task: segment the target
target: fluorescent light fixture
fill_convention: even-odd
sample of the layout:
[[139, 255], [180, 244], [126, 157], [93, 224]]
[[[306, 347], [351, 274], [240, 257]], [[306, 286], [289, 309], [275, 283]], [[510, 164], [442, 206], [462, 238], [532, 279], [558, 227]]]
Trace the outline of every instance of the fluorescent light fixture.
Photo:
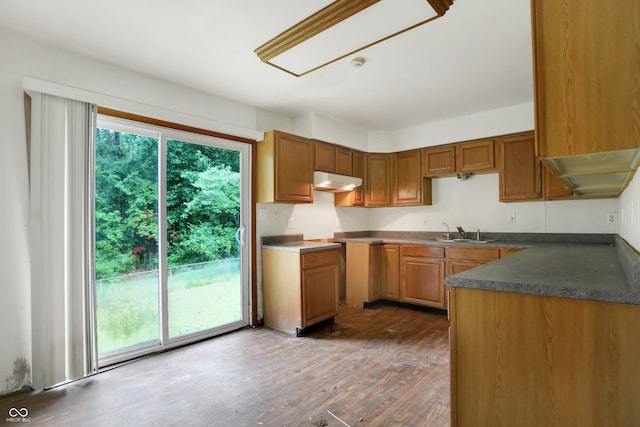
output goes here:
[[381, 42], [431, 21], [445, 14], [453, 0], [337, 0], [282, 33], [255, 50], [260, 59], [266, 63], [298, 77], [306, 74]]

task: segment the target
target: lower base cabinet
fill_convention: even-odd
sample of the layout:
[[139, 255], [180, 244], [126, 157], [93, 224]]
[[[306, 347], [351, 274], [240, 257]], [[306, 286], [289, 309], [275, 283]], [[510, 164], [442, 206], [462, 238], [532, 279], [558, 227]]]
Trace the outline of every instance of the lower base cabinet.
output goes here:
[[445, 266], [445, 253], [444, 248], [440, 247], [413, 245], [400, 245], [400, 300], [404, 302], [438, 308], [446, 308], [444, 288]]
[[452, 426], [558, 426], [579, 426], [583, 427], [640, 425], [640, 406], [638, 399], [640, 392], [640, 306], [462, 288], [449, 288], [449, 294]]
[[339, 297], [339, 265], [340, 257], [338, 248], [327, 249], [308, 252], [296, 252], [268, 249], [262, 250], [263, 281], [264, 324], [275, 329], [298, 335], [304, 328], [325, 320], [333, 318], [338, 313]]

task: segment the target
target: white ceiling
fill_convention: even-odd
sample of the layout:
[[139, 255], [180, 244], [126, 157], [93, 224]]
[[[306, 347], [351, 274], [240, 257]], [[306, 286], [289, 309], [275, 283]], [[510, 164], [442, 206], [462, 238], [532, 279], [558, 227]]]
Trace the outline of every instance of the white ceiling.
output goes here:
[[100, 0], [0, 0], [0, 26], [28, 35], [59, 47], [163, 79], [259, 107], [292, 116], [313, 112], [372, 130], [391, 130], [497, 108], [529, 102], [533, 100], [529, 0], [456, 0], [444, 17], [360, 52], [368, 62], [360, 69], [349, 67], [350, 57], [305, 76], [296, 78], [261, 62], [253, 50], [287, 28], [328, 4], [331, 0]]

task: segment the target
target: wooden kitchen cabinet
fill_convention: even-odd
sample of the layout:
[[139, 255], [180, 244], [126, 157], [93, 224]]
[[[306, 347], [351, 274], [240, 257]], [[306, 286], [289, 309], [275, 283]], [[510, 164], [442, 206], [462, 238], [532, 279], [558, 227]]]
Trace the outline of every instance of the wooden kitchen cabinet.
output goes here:
[[340, 147], [335, 147], [335, 173], [348, 176], [353, 176], [353, 152], [352, 150]]
[[640, 38], [640, 2], [633, 0], [609, 2], [604, 3], [598, 0], [568, 0], [562, 1], [532, 0], [532, 16], [534, 77], [535, 123], [538, 153], [541, 158], [551, 158], [628, 149], [640, 147], [640, 66], [640, 50], [637, 45]]
[[456, 168], [457, 172], [470, 172], [474, 173], [495, 171], [495, 146], [494, 139], [485, 139], [481, 140], [465, 142], [456, 144]]
[[400, 298], [403, 302], [439, 308], [446, 308], [446, 303], [444, 290], [445, 260], [444, 248], [424, 245], [400, 245]]
[[366, 154], [365, 184], [364, 205], [372, 207], [391, 206], [393, 201], [392, 193], [393, 179], [393, 154], [376, 153], [376, 154]]
[[257, 187], [257, 202], [268, 203], [313, 203], [314, 198], [313, 189], [314, 142], [306, 138], [278, 131], [270, 131], [265, 133], [265, 139], [259, 142], [257, 149], [258, 177], [256, 181]]
[[314, 151], [315, 153], [314, 170], [318, 171], [322, 171], [331, 173], [335, 173], [336, 161], [336, 148], [331, 144], [319, 141], [314, 141]]
[[460, 246], [446, 247], [447, 269], [447, 276], [453, 275], [499, 259], [501, 255], [501, 248], [495, 248], [461, 247]]
[[376, 301], [380, 299], [382, 295], [382, 288], [385, 275], [385, 247], [381, 244], [374, 244], [358, 242], [347, 242], [346, 247], [346, 303], [352, 306], [362, 308], [368, 303]]
[[511, 247], [509, 248], [500, 248], [500, 258], [503, 258], [510, 255], [514, 254], [523, 250], [523, 248], [517, 248]]
[[640, 389], [640, 371], [637, 366], [640, 353], [640, 305], [634, 305], [462, 288], [449, 288], [451, 388], [451, 427], [464, 426], [590, 426], [637, 426], [640, 415], [636, 392]]
[[411, 150], [409, 151], [397, 152], [393, 154], [395, 177], [395, 183], [393, 197], [393, 206], [408, 206], [431, 205], [432, 201], [431, 184], [431, 179], [423, 177], [421, 166], [422, 154], [421, 150]]
[[339, 247], [308, 252], [298, 252], [282, 250], [262, 249], [264, 324], [275, 329], [298, 335], [303, 329], [324, 320], [331, 319], [337, 314], [339, 301]]
[[501, 202], [510, 201], [538, 200], [542, 197], [541, 182], [541, 163], [535, 154], [535, 145], [534, 132], [529, 132], [496, 139], [497, 140], [499, 183], [499, 198]]
[[498, 153], [499, 189], [500, 201], [505, 202], [565, 199], [574, 197], [574, 192], [545, 167], [535, 153], [535, 144], [534, 131], [496, 138], [496, 144]]
[[353, 151], [349, 149], [320, 141], [315, 141], [314, 145], [315, 153], [315, 165], [314, 170], [321, 171], [343, 175], [351, 176], [353, 169], [352, 161]]
[[422, 149], [422, 174], [426, 177], [452, 176], [456, 175], [456, 145], [451, 145], [437, 146], [425, 148]]
[[384, 258], [385, 262], [384, 279], [384, 285], [382, 291], [382, 298], [396, 301], [400, 299], [400, 270], [399, 272], [400, 264], [400, 254], [399, 245], [395, 244], [384, 244]]

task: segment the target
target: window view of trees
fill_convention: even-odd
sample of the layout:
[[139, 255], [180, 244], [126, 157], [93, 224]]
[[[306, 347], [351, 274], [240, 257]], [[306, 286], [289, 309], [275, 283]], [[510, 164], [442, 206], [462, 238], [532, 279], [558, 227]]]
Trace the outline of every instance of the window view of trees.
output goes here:
[[[98, 128], [96, 146], [96, 275], [100, 279], [128, 274], [134, 271], [147, 271], [158, 268], [157, 190], [158, 158], [157, 139]], [[174, 141], [169, 141], [167, 155], [167, 218], [169, 267], [238, 256], [238, 246], [235, 236], [239, 223], [239, 156], [237, 152]]]

